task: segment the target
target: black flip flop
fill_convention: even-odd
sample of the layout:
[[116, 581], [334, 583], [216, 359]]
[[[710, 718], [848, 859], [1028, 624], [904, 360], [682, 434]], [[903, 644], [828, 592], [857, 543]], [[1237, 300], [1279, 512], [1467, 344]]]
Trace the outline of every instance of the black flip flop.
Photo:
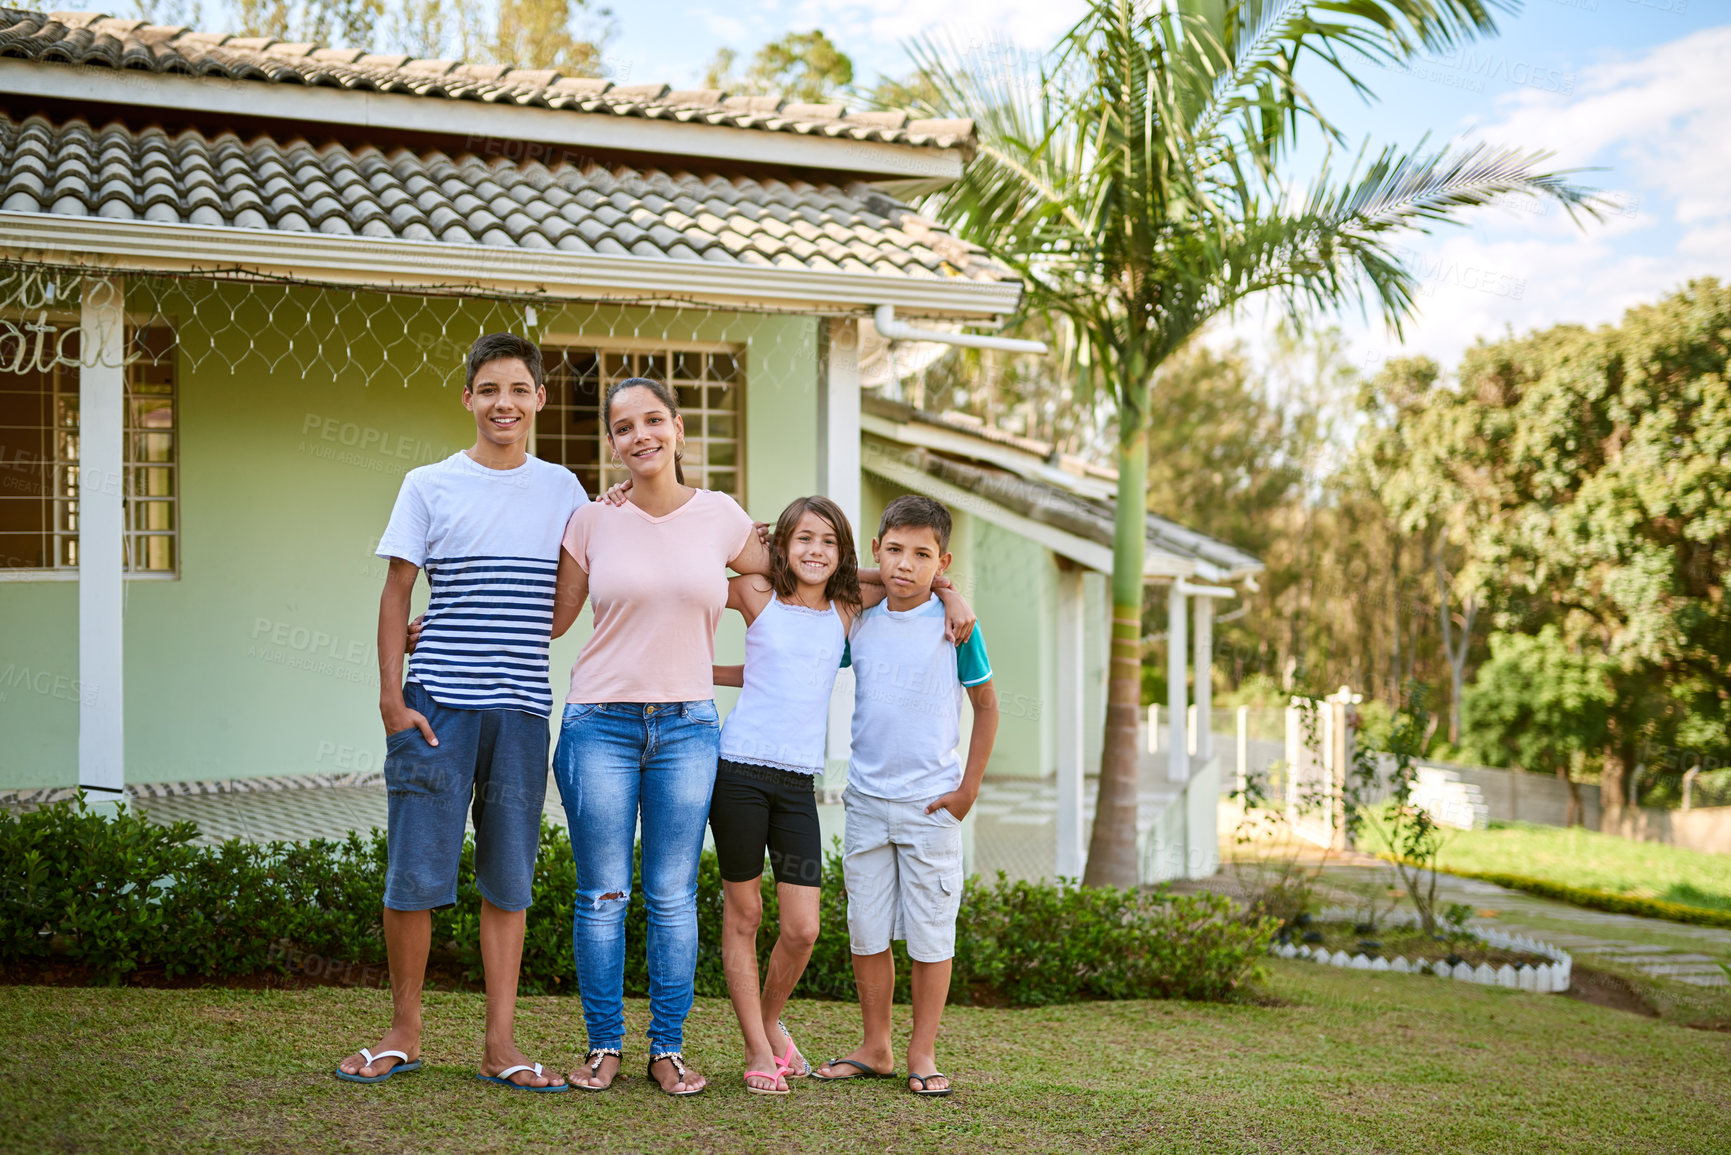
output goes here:
[[907, 1079], [920, 1084], [919, 1089], [909, 1088], [910, 1092], [920, 1096], [935, 1097], [942, 1097], [950, 1095], [953, 1088], [949, 1086], [939, 1089], [927, 1089], [925, 1081], [940, 1077], [947, 1079], [950, 1077], [940, 1072], [934, 1072], [927, 1075], [910, 1074]]
[[848, 1065], [858, 1069], [860, 1075], [836, 1076], [824, 1076], [813, 1069], [809, 1077], [822, 1081], [850, 1081], [857, 1078], [878, 1079], [886, 1079], [895, 1078], [895, 1071], [880, 1072], [858, 1061], [846, 1058], [837, 1058], [824, 1065], [832, 1068], [842, 1065]]

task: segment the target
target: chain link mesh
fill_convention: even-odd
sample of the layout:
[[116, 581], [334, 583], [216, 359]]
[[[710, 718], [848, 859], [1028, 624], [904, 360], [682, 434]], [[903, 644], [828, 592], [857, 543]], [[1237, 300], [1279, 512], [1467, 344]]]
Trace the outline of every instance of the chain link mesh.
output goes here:
[[[462, 286], [414, 292], [238, 273], [186, 275], [122, 274], [69, 266], [0, 261], [0, 372], [76, 364], [76, 355], [54, 347], [77, 321], [82, 280], [92, 277], [124, 276], [124, 302], [129, 321], [127, 360], [160, 363], [175, 355], [188, 371], [215, 364], [228, 371], [337, 376], [369, 386], [384, 380], [395, 384], [431, 371], [444, 383], [462, 383], [464, 356], [476, 336], [488, 331], [511, 330], [539, 343], [551, 336], [575, 336], [614, 343], [679, 345], [705, 342], [725, 323], [728, 341], [744, 344], [759, 334], [759, 323], [785, 312], [745, 305], [721, 307], [663, 297], [597, 301], [526, 294], [508, 295]], [[352, 347], [367, 350], [365, 358], [351, 358]]]
[[[569, 300], [540, 295], [502, 296], [459, 285], [428, 293], [242, 274], [157, 275], [12, 260], [0, 267], [0, 573], [75, 569], [80, 515], [79, 368], [103, 343], [82, 340], [83, 303], [123, 304], [128, 423], [125, 461], [130, 571], [178, 573], [179, 378], [213, 373], [240, 386], [334, 383], [347, 388], [463, 387], [465, 355], [478, 335], [512, 331], [543, 347], [548, 393], [532, 452], [572, 469], [591, 494], [625, 478], [600, 427], [601, 401], [609, 384], [633, 375], [657, 378], [675, 390], [684, 426], [682, 461], [687, 482], [745, 499], [745, 383], [754, 376], [772, 390], [787, 375], [817, 370], [819, 325], [816, 316], [666, 299]], [[452, 447], [420, 443], [385, 460], [367, 438], [382, 433], [349, 414], [319, 413], [317, 450], [335, 453], [361, 467], [395, 471], [426, 463]]]

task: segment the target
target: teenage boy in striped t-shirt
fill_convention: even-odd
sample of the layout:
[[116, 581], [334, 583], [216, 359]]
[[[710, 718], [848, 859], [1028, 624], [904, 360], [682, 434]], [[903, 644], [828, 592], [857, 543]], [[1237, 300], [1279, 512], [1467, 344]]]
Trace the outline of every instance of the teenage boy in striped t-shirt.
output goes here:
[[[363, 1049], [336, 1068], [339, 1079], [375, 1083], [419, 1069], [422, 988], [431, 935], [431, 910], [454, 905], [466, 813], [473, 812], [487, 1006], [481, 1078], [520, 1090], [568, 1091], [565, 1080], [528, 1061], [514, 1044], [515, 996], [547, 777], [551, 696], [548, 655], [561, 536], [573, 511], [588, 498], [572, 472], [527, 454], [533, 418], [546, 402], [540, 351], [524, 338], [499, 332], [480, 338], [469, 352], [463, 403], [475, 416], [475, 446], [407, 474], [376, 554], [390, 560], [379, 616], [380, 709], [387, 738], [388, 854], [383, 919], [392, 984], [394, 1020], [375, 1050]], [[432, 590], [404, 683], [403, 652], [413, 586], [423, 568]]]

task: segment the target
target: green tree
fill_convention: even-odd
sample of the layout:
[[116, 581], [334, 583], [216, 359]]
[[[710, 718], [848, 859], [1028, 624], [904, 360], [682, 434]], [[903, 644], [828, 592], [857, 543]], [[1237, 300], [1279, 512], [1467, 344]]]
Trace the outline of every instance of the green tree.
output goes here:
[[[1007, 353], [951, 346], [930, 365], [898, 382], [912, 405], [928, 408], [947, 409], [976, 416], [990, 425], [1053, 444], [1061, 451], [1094, 461], [1109, 457], [1109, 431], [1103, 428], [1103, 414], [1078, 384], [1074, 365], [1067, 357]], [[1067, 328], [1053, 318], [1030, 316], [1005, 329], [1005, 335], [1048, 342], [1049, 346], [1061, 349], [1069, 342]]]
[[1474, 635], [1496, 581], [1495, 549], [1488, 540], [1493, 527], [1508, 505], [1508, 474], [1505, 457], [1509, 418], [1460, 389], [1439, 388], [1440, 375], [1433, 363], [1423, 361], [1391, 363], [1379, 380], [1385, 390], [1368, 403], [1392, 411], [1392, 419], [1377, 425], [1361, 445], [1360, 461], [1396, 528], [1414, 541], [1434, 585], [1432, 600], [1439, 646], [1449, 672], [1448, 741], [1456, 746], [1461, 742], [1463, 694]]
[[1655, 769], [1683, 770], [1673, 762], [1731, 753], [1731, 602], [1725, 586], [1731, 548], [1731, 287], [1709, 279], [1692, 283], [1654, 304], [1631, 309], [1618, 325], [1591, 330], [1566, 325], [1470, 350], [1462, 365], [1458, 405], [1477, 410], [1476, 424], [1494, 433], [1497, 471], [1487, 474], [1478, 457], [1466, 456], [1454, 466], [1461, 473], [1485, 472], [1491, 494], [1480, 535], [1504, 587], [1505, 621], [1530, 631], [1549, 622], [1607, 656], [1615, 689], [1599, 779], [1607, 823], [1626, 802], [1625, 781], [1645, 748], [1660, 751]]
[[1547, 623], [1535, 636], [1497, 632], [1489, 636], [1490, 658], [1479, 667], [1473, 685], [1465, 692], [1466, 750], [1487, 761], [1513, 763], [1529, 771], [1552, 772], [1568, 784], [1571, 797], [1565, 822], [1572, 826], [1583, 818], [1577, 780], [1588, 756], [1602, 749], [1609, 732], [1611, 707], [1615, 697], [1609, 676], [1609, 665], [1601, 655], [1565, 643], [1556, 625]]
[[202, 27], [202, 3], [198, 0], [133, 0], [133, 15], [151, 24], [197, 28]]
[[236, 0], [235, 9], [241, 28], [250, 35], [267, 36], [289, 41], [307, 41], [356, 47], [369, 46], [373, 31], [385, 13], [384, 0]]
[[[602, 57], [609, 34], [610, 9], [592, 7], [589, 0], [499, 0], [497, 23], [490, 43], [484, 43], [478, 57], [494, 63], [555, 70], [566, 75], [599, 77], [603, 74]], [[599, 25], [585, 33], [583, 26], [600, 21]]]
[[1148, 428], [1148, 504], [1153, 511], [1260, 554], [1272, 544], [1277, 528], [1276, 513], [1300, 495], [1304, 478], [1303, 446], [1305, 415], [1284, 412], [1259, 382], [1243, 350], [1216, 351], [1195, 341], [1176, 352], [1161, 369], [1161, 420]]
[[789, 101], [821, 104], [852, 83], [854, 74], [852, 61], [819, 28], [806, 32], [794, 32], [764, 45], [755, 53], [750, 66], [741, 77], [732, 73], [739, 56], [732, 48], [720, 48], [706, 71], [704, 83], [707, 88], [728, 90], [747, 95], [776, 95]]
[[[236, 0], [235, 15], [244, 33], [292, 41], [308, 41], [380, 51], [399, 51], [425, 57], [456, 57], [470, 62], [554, 70], [576, 76], [602, 76], [604, 47], [611, 34], [611, 10], [587, 0], [501, 0], [493, 7], [476, 0]], [[141, 5], [165, 6], [163, 10], [198, 12], [197, 0], [135, 0]]]
[[931, 39], [916, 46], [916, 63], [937, 97], [924, 112], [975, 117], [981, 145], [961, 180], [935, 195], [937, 212], [1023, 277], [1029, 311], [1062, 315], [1073, 328], [1086, 381], [1110, 397], [1117, 417], [1119, 490], [1114, 551], [1112, 661], [1098, 803], [1085, 882], [1132, 886], [1138, 878], [1135, 842], [1148, 429], [1166, 363], [1204, 324], [1251, 297], [1268, 292], [1294, 317], [1367, 297], [1395, 324], [1412, 309], [1415, 280], [1390, 242], [1397, 231], [1450, 219], [1457, 211], [1509, 193], [1539, 193], [1576, 207], [1585, 199], [1558, 177], [1539, 173], [1529, 153], [1487, 147], [1406, 155], [1387, 149], [1341, 177], [1325, 168], [1308, 192], [1294, 195], [1276, 176], [1301, 121], [1338, 136], [1296, 78], [1299, 67], [1331, 70], [1363, 89], [1348, 61], [1397, 62], [1422, 49], [1438, 50], [1494, 29], [1489, 9], [1477, 0], [1186, 0], [1164, 5], [1094, 0], [1035, 79], [971, 66], [966, 54]]

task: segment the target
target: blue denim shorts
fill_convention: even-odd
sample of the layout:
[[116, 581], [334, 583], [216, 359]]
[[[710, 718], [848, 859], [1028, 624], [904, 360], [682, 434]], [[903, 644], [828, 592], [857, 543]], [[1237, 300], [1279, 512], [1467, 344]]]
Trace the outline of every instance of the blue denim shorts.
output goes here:
[[417, 682], [404, 685], [405, 704], [426, 716], [439, 743], [431, 747], [416, 727], [387, 736], [384, 774], [388, 792], [388, 859], [384, 907], [408, 912], [454, 906], [466, 817], [472, 814], [476, 843], [475, 862], [478, 890], [500, 910], [515, 911], [529, 907], [548, 772], [549, 725], [548, 718], [509, 709], [467, 710], [442, 706]]

